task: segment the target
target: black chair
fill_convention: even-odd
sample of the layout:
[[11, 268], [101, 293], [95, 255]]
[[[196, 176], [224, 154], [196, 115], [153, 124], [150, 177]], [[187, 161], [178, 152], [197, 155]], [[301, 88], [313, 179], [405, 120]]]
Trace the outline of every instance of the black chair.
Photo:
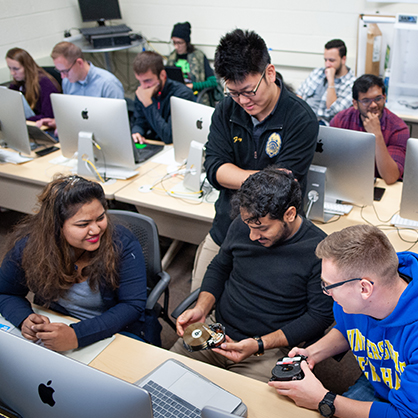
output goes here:
[[57, 81], [60, 86], [62, 86], [62, 79], [60, 73], [52, 66], [43, 66], [42, 68]]
[[172, 317], [176, 320], [185, 310], [189, 308], [196, 302], [199, 295], [200, 289], [201, 288], [199, 288], [195, 290], [188, 296], [175, 308], [171, 314]]
[[[171, 279], [168, 273], [162, 270], [158, 232], [156, 224], [150, 217], [134, 212], [118, 210], [109, 210], [108, 214], [117, 220], [121, 224], [129, 229], [136, 237], [141, 245], [144, 256], [146, 267], [148, 296], [146, 306], [146, 310], [154, 311], [158, 317], [163, 319], [171, 328], [175, 330], [175, 325], [168, 315], [169, 291], [168, 286]], [[163, 305], [162, 306], [157, 302], [164, 293]]]

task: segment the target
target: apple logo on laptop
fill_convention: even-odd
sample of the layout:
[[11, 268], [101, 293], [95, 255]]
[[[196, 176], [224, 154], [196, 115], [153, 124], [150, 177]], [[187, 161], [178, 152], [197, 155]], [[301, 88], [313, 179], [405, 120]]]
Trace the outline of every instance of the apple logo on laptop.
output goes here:
[[324, 143], [323, 145], [322, 140], [319, 140], [316, 145], [316, 150], [314, 151], [321, 153], [323, 152], [323, 147]]
[[202, 130], [203, 126], [203, 123], [202, 118], [196, 121], [196, 125], [197, 129]]
[[49, 387], [53, 381], [49, 380], [46, 385], [42, 383], [38, 386], [38, 392], [41, 399], [43, 403], [45, 403], [51, 406], [51, 407], [55, 405], [55, 401], [53, 398], [53, 393], [56, 391], [51, 387]]
[[87, 119], [89, 118], [88, 113], [87, 107], [86, 109], [81, 112], [81, 115], [83, 119]]

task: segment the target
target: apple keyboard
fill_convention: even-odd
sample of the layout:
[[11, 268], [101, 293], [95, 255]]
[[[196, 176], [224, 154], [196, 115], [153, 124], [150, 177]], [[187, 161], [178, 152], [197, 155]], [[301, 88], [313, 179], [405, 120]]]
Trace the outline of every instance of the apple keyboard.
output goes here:
[[8, 150], [1, 149], [0, 152], [0, 163], [9, 163], [18, 164], [30, 161], [34, 158], [28, 157], [24, 157], [19, 154], [19, 153]]
[[326, 201], [324, 201], [324, 213], [340, 215], [344, 215], [347, 214], [352, 210], [353, 206], [351, 205], [337, 203]]
[[399, 214], [395, 214], [391, 219], [391, 223], [395, 226], [397, 227], [408, 228], [418, 229], [418, 221], [411, 220], [406, 218], [402, 218]]

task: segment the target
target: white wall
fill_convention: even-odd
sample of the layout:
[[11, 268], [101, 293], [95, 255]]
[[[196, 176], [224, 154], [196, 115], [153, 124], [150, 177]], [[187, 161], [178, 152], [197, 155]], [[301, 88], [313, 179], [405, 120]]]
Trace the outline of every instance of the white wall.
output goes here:
[[[124, 22], [143, 35], [149, 40], [168, 42], [174, 23], [188, 20], [192, 25], [192, 42], [205, 51], [209, 59], [213, 58], [214, 50], [221, 36], [236, 27], [255, 30], [263, 37], [271, 50], [272, 59], [287, 81], [297, 87], [312, 68], [322, 65], [323, 45], [332, 38], [341, 38], [346, 42], [348, 49], [348, 65], [355, 68], [358, 16], [362, 13], [376, 13], [393, 15], [399, 12], [418, 13], [418, 5], [403, 3], [375, 3], [363, 0], [184, 0], [119, 0]], [[49, 62], [49, 54], [54, 44], [62, 39], [64, 30], [82, 26], [77, 0], [0, 0], [0, 82], [10, 78], [3, 58], [10, 47], [19, 46], [27, 50], [42, 64]], [[172, 47], [164, 43], [153, 43], [154, 47], [163, 54], [169, 53]], [[76, 34], [77, 30], [72, 30], [72, 34]]]

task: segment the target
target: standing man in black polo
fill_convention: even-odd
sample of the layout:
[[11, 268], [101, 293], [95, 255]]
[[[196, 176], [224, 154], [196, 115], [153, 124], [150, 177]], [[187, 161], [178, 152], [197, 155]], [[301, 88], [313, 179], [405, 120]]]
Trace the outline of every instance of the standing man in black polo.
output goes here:
[[207, 236], [198, 248], [192, 280], [192, 290], [199, 287], [209, 263], [217, 253], [226, 235], [230, 222], [230, 200], [232, 195], [250, 175], [271, 165], [279, 165], [291, 171], [300, 183], [304, 194], [306, 186], [306, 177], [314, 154], [318, 129], [318, 123], [315, 115], [308, 104], [286, 89], [276, 75], [275, 67], [271, 62], [267, 47], [263, 39], [254, 32], [237, 29], [222, 38], [215, 54], [215, 73], [225, 81], [225, 98], [215, 109], [206, 148], [206, 157], [205, 166], [209, 182], [221, 192], [215, 205], [216, 213], [212, 228]]

